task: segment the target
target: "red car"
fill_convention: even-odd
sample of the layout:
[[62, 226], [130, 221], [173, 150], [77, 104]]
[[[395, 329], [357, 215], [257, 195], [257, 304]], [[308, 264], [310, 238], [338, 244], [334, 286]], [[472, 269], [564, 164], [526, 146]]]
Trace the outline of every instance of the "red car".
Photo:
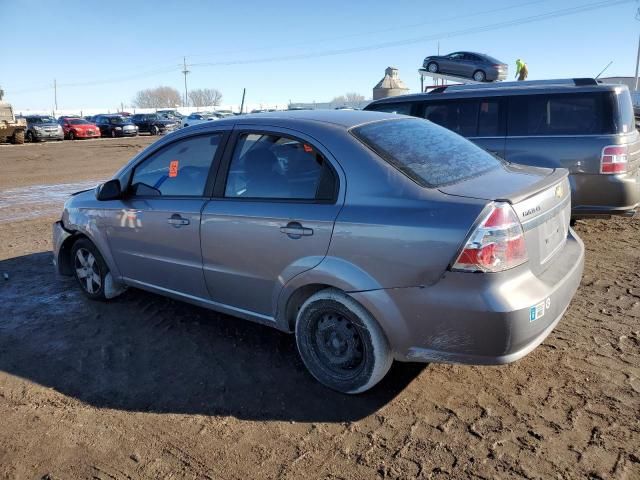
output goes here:
[[72, 117], [62, 117], [59, 121], [63, 129], [65, 138], [72, 140], [79, 138], [98, 138], [101, 136], [99, 128], [95, 124], [91, 123], [84, 119]]

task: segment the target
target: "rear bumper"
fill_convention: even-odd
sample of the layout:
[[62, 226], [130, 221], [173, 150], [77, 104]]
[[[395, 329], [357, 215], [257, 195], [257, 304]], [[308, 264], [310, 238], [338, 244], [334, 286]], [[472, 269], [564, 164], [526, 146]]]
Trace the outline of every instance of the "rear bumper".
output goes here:
[[587, 217], [603, 215], [633, 215], [640, 202], [640, 169], [631, 173], [616, 175], [592, 174], [571, 174], [569, 179], [572, 187], [572, 217]]
[[448, 272], [437, 284], [427, 287], [403, 288], [352, 293], [380, 322], [389, 340], [396, 359], [402, 361], [437, 362], [475, 364], [500, 364], [512, 362], [526, 355], [545, 339], [561, 319], [579, 285], [584, 265], [584, 245], [571, 229], [565, 246], [547, 270], [539, 275], [534, 275], [526, 265], [498, 274]]

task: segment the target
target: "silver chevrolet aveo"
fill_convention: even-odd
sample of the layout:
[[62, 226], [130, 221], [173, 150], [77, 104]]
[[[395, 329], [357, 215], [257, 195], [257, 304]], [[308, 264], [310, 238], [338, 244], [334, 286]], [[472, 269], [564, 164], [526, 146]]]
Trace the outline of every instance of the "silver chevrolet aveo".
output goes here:
[[386, 375], [393, 360], [477, 364], [502, 364], [521, 358], [542, 342], [560, 320], [582, 279], [584, 245], [569, 226], [571, 203], [566, 170], [528, 167], [505, 163], [461, 137], [426, 120], [375, 112], [345, 111], [299, 111], [232, 118], [186, 128], [165, 137], [138, 154], [110, 180], [93, 190], [76, 193], [66, 202], [61, 220], [53, 224], [54, 262], [60, 274], [75, 276], [87, 297], [103, 300], [115, 297], [127, 287], [136, 287], [294, 333], [299, 352], [311, 375], [330, 388], [351, 394], [370, 389]]

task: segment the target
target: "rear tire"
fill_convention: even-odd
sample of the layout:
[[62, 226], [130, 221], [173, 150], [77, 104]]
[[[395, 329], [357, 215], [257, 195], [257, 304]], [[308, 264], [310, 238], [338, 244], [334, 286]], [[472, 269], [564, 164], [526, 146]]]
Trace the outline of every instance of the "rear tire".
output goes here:
[[106, 278], [110, 273], [107, 265], [99, 251], [91, 241], [85, 238], [81, 238], [74, 243], [71, 250], [71, 269], [83, 292], [87, 297], [93, 300], [106, 300], [105, 291]]
[[478, 70], [474, 72], [473, 76], [473, 80], [477, 81], [478, 82], [485, 82], [486, 80], [486, 76], [485, 72], [481, 70]]
[[430, 62], [427, 66], [427, 70], [431, 73], [438, 73], [439, 69], [439, 65], [435, 62]]
[[296, 322], [295, 333], [298, 350], [305, 365], [309, 371], [319, 382], [332, 389], [343, 393], [354, 394], [363, 392], [373, 387], [385, 376], [391, 366], [393, 359], [387, 340], [380, 326], [365, 308], [342, 291], [335, 289], [327, 289], [314, 294], [303, 304], [298, 313]]
[[24, 130], [16, 130], [13, 135], [11, 139], [11, 143], [16, 144], [24, 144], [25, 142], [25, 134]]

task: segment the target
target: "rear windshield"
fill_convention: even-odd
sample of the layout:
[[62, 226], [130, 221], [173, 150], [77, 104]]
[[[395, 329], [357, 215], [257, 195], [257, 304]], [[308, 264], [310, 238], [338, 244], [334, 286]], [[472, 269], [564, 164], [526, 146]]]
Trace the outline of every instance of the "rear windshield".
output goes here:
[[363, 125], [352, 130], [353, 134], [362, 142], [373, 150], [380, 156], [423, 187], [437, 187], [462, 181], [474, 177], [501, 166], [501, 161], [487, 153], [479, 147], [456, 134], [444, 128], [419, 119], [392, 119]]
[[617, 92], [618, 115], [615, 120], [617, 133], [627, 133], [632, 132], [635, 128], [635, 119], [633, 105], [630, 93], [628, 89], [622, 89]]

